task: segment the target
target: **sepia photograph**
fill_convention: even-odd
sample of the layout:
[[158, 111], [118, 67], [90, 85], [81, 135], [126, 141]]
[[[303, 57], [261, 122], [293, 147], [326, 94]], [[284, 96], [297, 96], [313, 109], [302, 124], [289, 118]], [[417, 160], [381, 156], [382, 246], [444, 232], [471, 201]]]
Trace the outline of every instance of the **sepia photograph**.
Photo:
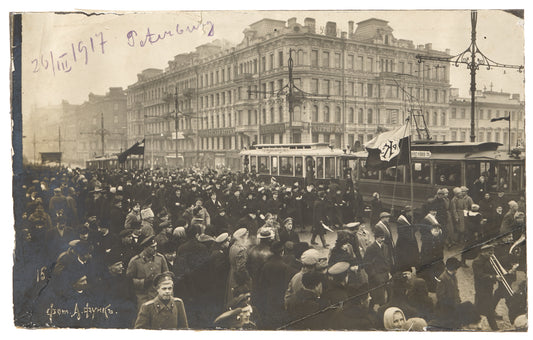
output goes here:
[[491, 332], [528, 332], [526, 227], [525, 9], [371, 10], [34, 11], [10, 13], [12, 190], [13, 215], [12, 326], [22, 329], [258, 330], [294, 331]]

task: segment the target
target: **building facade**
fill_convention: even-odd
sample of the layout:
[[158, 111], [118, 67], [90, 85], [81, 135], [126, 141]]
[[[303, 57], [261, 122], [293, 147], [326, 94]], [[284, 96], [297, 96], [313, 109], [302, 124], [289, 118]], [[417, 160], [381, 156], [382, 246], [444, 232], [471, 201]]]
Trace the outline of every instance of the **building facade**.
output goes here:
[[[235, 47], [219, 40], [200, 46], [193, 52], [176, 56], [165, 70], [149, 68], [138, 75], [138, 82], [128, 87], [128, 145], [145, 138], [145, 164], [157, 166], [172, 165], [177, 158], [186, 165], [213, 166], [221, 164], [234, 168], [239, 167], [238, 151], [255, 143], [328, 142], [337, 147], [353, 146], [356, 141], [363, 144], [380, 132], [401, 125], [411, 112], [420, 129], [420, 138], [425, 138], [424, 121], [438, 137], [448, 134], [449, 112], [449, 65], [431, 61], [418, 63], [415, 56], [421, 54], [442, 57], [450, 56], [448, 51], [434, 51], [430, 44], [415, 46], [412, 41], [394, 38], [392, 29], [386, 21], [373, 18], [357, 23], [349, 22], [349, 32], [338, 32], [336, 23], [329, 21], [324, 29], [317, 29], [315, 19], [306, 18], [302, 26], [292, 17], [287, 21], [264, 19], [252, 24], [244, 30], [244, 40]], [[297, 91], [291, 100], [291, 111], [288, 98], [289, 68], [292, 72], [293, 83]]]
[[111, 87], [105, 95], [96, 95], [91, 92], [88, 96], [88, 100], [78, 106], [76, 115], [78, 131], [77, 136], [77, 143], [76, 158], [84, 163], [86, 160], [98, 157], [107, 157], [118, 154], [127, 148], [127, 134], [126, 95], [124, 91], [121, 87]]
[[[500, 92], [483, 90], [484, 91], [477, 91], [475, 99], [476, 108], [475, 115], [475, 129], [476, 141], [483, 142], [495, 142], [502, 143], [508, 150], [510, 141], [511, 149], [525, 147], [525, 119], [524, 102], [520, 100], [520, 94], [512, 94], [501, 91]], [[466, 98], [462, 98], [457, 95], [456, 89], [452, 89], [451, 93], [450, 108], [450, 132], [448, 139], [460, 141], [470, 141], [471, 100], [470, 97]], [[510, 117], [510, 121], [502, 120], [491, 122], [492, 118]]]

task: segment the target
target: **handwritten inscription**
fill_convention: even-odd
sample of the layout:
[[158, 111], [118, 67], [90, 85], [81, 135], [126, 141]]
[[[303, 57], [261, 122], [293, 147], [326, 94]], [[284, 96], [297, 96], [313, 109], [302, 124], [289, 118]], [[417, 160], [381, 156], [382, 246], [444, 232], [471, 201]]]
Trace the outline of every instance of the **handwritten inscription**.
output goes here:
[[106, 42], [102, 31], [92, 36], [85, 40], [81, 40], [70, 44], [70, 46], [58, 53], [50, 50], [49, 53], [43, 54], [40, 57], [32, 59], [33, 73], [37, 73], [41, 71], [51, 71], [55, 77], [55, 74], [61, 72], [68, 73], [72, 71], [72, 67], [74, 64], [81, 63], [87, 65], [89, 61], [89, 55], [92, 53], [105, 53], [105, 46]]
[[166, 30], [161, 33], [155, 33], [151, 32], [150, 28], [148, 27], [144, 36], [139, 36], [136, 30], [131, 30], [126, 34], [128, 46], [133, 47], [137, 46], [144, 47], [149, 45], [153, 45], [162, 40], [168, 37], [172, 37], [182, 35], [188, 33], [192, 33], [196, 31], [200, 31], [209, 36], [214, 36], [214, 23], [208, 21], [204, 22], [200, 21], [200, 22], [194, 25], [188, 25], [184, 27], [180, 27], [180, 24], [176, 24], [175, 29], [171, 30]]
[[103, 306], [90, 306], [88, 302], [81, 308], [76, 302], [73, 309], [68, 309], [63, 307], [55, 306], [52, 302], [46, 310], [46, 314], [48, 317], [51, 324], [53, 323], [53, 319], [59, 317], [66, 317], [78, 320], [85, 319], [90, 320], [88, 319], [94, 320], [98, 316], [102, 316], [106, 319], [109, 319], [109, 317], [117, 313], [117, 312], [112, 309], [110, 304]]

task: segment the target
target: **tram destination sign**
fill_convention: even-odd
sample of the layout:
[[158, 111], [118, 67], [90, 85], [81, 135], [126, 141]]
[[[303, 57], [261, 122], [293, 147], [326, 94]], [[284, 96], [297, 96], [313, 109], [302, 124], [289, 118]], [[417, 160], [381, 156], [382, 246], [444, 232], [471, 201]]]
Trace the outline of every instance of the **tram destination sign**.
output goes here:
[[430, 158], [431, 156], [431, 151], [413, 150], [411, 152], [411, 157], [414, 158]]

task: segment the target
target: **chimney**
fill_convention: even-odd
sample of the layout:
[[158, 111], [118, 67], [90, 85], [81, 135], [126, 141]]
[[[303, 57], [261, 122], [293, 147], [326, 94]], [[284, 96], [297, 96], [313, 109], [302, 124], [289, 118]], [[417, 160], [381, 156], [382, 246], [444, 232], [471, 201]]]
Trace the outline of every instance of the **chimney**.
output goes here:
[[425, 45], [425, 49], [429, 51], [430, 50], [432, 50], [432, 43], [426, 43]]
[[308, 32], [313, 34], [316, 33], [316, 20], [313, 18], [305, 18], [304, 21], [304, 26], [308, 28]]
[[336, 37], [336, 23], [330, 21], [326, 23], [326, 36], [335, 37]]
[[297, 18], [295, 17], [288, 19], [287, 24], [288, 22], [288, 28], [291, 28], [295, 26], [297, 22]]
[[347, 37], [347, 32], [343, 31], [341, 33], [341, 37], [342, 39], [346, 39]]
[[352, 38], [354, 31], [354, 21], [349, 21], [348, 23], [349, 27], [348, 32], [348, 38]]

